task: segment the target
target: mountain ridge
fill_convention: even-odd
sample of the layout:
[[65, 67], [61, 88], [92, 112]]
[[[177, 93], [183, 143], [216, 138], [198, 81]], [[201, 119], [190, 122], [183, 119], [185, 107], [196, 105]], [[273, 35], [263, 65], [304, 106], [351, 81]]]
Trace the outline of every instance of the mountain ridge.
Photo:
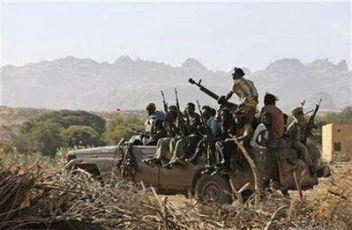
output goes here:
[[[232, 81], [230, 72], [210, 70], [200, 62], [193, 58], [186, 59], [180, 66], [174, 66], [161, 62], [150, 61], [139, 59], [133, 59], [128, 56], [120, 56], [113, 63], [99, 62], [89, 58], [78, 58], [71, 56], [50, 61], [43, 61], [22, 66], [5, 65], [1, 69], [3, 86], [2, 91], [2, 104], [9, 106], [63, 108], [68, 109], [113, 110], [117, 108], [128, 109], [143, 109], [145, 102], [154, 101], [161, 106], [160, 90], [164, 90], [172, 105], [174, 87], [178, 88], [182, 103], [199, 99], [202, 104], [209, 104], [216, 106], [215, 102], [186, 81], [191, 77], [197, 80], [201, 78], [206, 86], [220, 95], [225, 94], [231, 89]], [[284, 58], [275, 61], [262, 70], [251, 72], [248, 68], [244, 68], [248, 78], [254, 82], [258, 89], [261, 99], [267, 91], [277, 94], [281, 99], [280, 103], [285, 109], [289, 109], [305, 99], [311, 103], [319, 96], [323, 96], [325, 109], [337, 110], [352, 104], [352, 71], [348, 70], [347, 62], [343, 60], [335, 64], [325, 58], [306, 63], [294, 58]], [[235, 96], [232, 101], [237, 102]]]

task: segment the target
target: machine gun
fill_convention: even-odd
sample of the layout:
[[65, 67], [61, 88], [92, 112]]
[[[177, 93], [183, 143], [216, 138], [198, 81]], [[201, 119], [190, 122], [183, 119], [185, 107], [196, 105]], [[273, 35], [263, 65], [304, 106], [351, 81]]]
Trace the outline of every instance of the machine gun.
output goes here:
[[206, 88], [202, 85], [201, 86], [201, 81], [203, 80], [198, 80], [200, 81], [196, 82], [191, 78], [190, 77], [188, 81], [190, 82], [190, 83], [195, 85], [199, 87], [202, 92], [203, 92], [214, 99], [217, 100], [219, 99], [219, 96], [213, 92]]
[[[203, 80], [200, 80], [197, 82], [191, 78], [188, 79], [189, 83], [196, 85], [200, 90], [209, 96], [217, 101], [218, 101], [220, 97], [216, 94], [202, 85], [201, 82]], [[230, 110], [238, 107], [239, 106], [235, 104], [227, 101], [226, 99], [223, 103], [221, 103], [220, 109], [221, 109], [225, 107], [229, 108]]]
[[163, 91], [161, 89], [162, 101], [163, 99], [164, 112], [167, 113], [168, 111], [168, 104], [166, 102], [165, 96]]
[[320, 99], [319, 103], [315, 105], [315, 108], [307, 123], [306, 129], [305, 132], [305, 136], [304, 140], [308, 140], [306, 139], [311, 135], [312, 131], [312, 130], [317, 128], [317, 125], [315, 123], [315, 118], [318, 111], [320, 107], [320, 105], [322, 101], [322, 99]]

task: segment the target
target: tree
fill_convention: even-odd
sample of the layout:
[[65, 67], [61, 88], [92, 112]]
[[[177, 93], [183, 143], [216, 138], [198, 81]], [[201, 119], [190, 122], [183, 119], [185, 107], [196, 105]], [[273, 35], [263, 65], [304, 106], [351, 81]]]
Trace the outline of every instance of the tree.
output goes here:
[[21, 131], [26, 132], [30, 132], [33, 127], [37, 127], [38, 123], [47, 122], [55, 123], [62, 127], [66, 129], [73, 125], [80, 125], [89, 126], [96, 130], [100, 136], [105, 130], [105, 120], [99, 116], [83, 111], [78, 111], [62, 110], [60, 111], [54, 111], [46, 113], [27, 122], [23, 125]]
[[104, 144], [100, 139], [105, 130], [105, 120], [98, 116], [84, 111], [75, 111], [63, 110], [61, 111], [54, 111], [46, 113], [38, 117], [32, 119], [26, 122], [21, 126], [19, 134], [13, 139], [13, 143], [19, 152], [23, 153], [30, 152], [39, 152], [44, 155], [50, 156], [54, 156], [58, 148], [63, 147], [70, 147], [76, 145], [86, 146], [91, 145], [102, 145]]
[[68, 147], [81, 146], [95, 146], [101, 144], [100, 136], [98, 132], [94, 129], [89, 126], [72, 125], [62, 133], [63, 138]]
[[332, 123], [348, 124], [352, 124], [352, 106], [350, 106], [345, 108], [340, 112], [335, 112], [326, 114], [325, 116], [321, 118], [323, 124]]
[[136, 130], [138, 130], [143, 131], [144, 127], [144, 123], [141, 117], [135, 116], [119, 116], [115, 118], [110, 120], [107, 124], [106, 130], [104, 134], [104, 141], [109, 144], [114, 144], [118, 143], [121, 139], [121, 138], [125, 138], [127, 140], [132, 136], [136, 134]]
[[24, 135], [25, 138], [26, 136], [29, 143], [29, 145], [30, 149], [34, 152], [38, 152], [43, 154], [45, 156], [49, 156], [54, 157], [56, 153], [57, 149], [63, 145], [63, 141], [60, 133], [64, 129], [55, 123], [45, 122], [40, 125], [36, 127], [30, 135]]

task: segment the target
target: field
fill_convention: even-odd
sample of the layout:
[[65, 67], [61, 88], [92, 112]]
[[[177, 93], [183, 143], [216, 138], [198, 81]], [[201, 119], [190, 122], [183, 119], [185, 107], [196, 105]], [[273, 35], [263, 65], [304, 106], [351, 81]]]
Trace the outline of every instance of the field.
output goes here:
[[66, 229], [83, 229], [84, 224], [94, 228], [115, 229], [258, 229], [351, 229], [352, 223], [350, 218], [352, 211], [352, 164], [333, 164], [333, 175], [329, 178], [322, 179], [319, 185], [312, 190], [304, 192], [303, 200], [299, 200], [296, 192], [291, 192], [289, 198], [276, 191], [263, 191], [260, 203], [255, 205], [251, 198], [243, 205], [235, 201], [232, 205], [221, 206], [200, 204], [193, 199], [186, 199], [180, 196], [157, 196], [152, 188], [145, 188], [140, 184], [134, 184], [112, 175], [111, 180], [104, 184], [91, 179], [88, 174], [80, 173], [73, 175], [63, 171], [63, 162], [59, 161], [53, 162], [33, 156], [9, 155], [1, 153], [0, 191], [2, 199], [0, 206], [0, 229], [34, 228], [39, 229], [45, 228]]
[[[271, 189], [264, 190], [260, 197], [260, 201], [256, 204], [252, 196], [244, 205], [236, 201], [229, 205], [222, 206], [198, 203], [193, 197], [187, 199], [181, 195], [173, 196], [167, 196], [157, 195], [152, 188], [146, 188], [141, 184], [134, 184], [119, 177], [115, 174], [111, 174], [111, 179], [103, 184], [93, 179], [86, 173], [79, 171], [75, 174], [69, 173], [63, 170], [64, 163], [63, 159], [51, 159], [32, 154], [25, 155], [14, 153], [9, 153], [0, 146], [0, 195], [2, 199], [0, 203], [0, 229], [88, 229], [144, 229], [320, 229], [352, 229], [352, 163], [338, 163], [332, 165], [333, 172], [331, 177], [321, 179], [319, 184], [313, 189], [304, 192], [302, 201], [296, 192], [290, 192], [289, 196], [284, 196], [278, 191]], [[2, 141], [9, 140], [15, 133], [21, 123], [46, 111], [34, 109], [17, 109], [1, 107], [2, 125]], [[110, 119], [116, 115], [113, 113], [105, 113], [104, 117]]]

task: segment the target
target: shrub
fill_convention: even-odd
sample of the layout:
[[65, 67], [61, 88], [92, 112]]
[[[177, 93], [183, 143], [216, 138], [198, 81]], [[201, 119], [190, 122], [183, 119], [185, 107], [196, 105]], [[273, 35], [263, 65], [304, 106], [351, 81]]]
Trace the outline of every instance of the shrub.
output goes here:
[[104, 141], [109, 144], [116, 144], [122, 139], [120, 138], [124, 138], [127, 140], [132, 136], [136, 134], [136, 130], [143, 131], [144, 127], [144, 122], [142, 118], [137, 116], [119, 116], [113, 119], [112, 119], [107, 123], [106, 130], [104, 134]]
[[105, 120], [99, 116], [83, 111], [78, 111], [62, 110], [60, 111], [55, 111], [46, 113], [40, 116], [30, 120], [24, 123], [20, 131], [26, 132], [30, 132], [32, 128], [37, 126], [39, 122], [40, 123], [44, 122], [55, 123], [62, 127], [66, 129], [73, 125], [77, 125], [90, 126], [95, 130], [101, 135], [105, 130]]
[[90, 126], [86, 126], [72, 125], [62, 133], [63, 138], [68, 147], [81, 146], [96, 146], [100, 144], [101, 144], [100, 136], [98, 132]]
[[63, 129], [58, 124], [47, 122], [46, 122], [41, 125], [37, 127], [33, 131], [29, 136], [28, 140], [29, 138], [30, 147], [32, 151], [41, 153], [45, 156], [51, 156], [51, 157], [55, 156], [56, 151], [60, 146], [64, 144], [62, 138], [60, 134], [61, 133]]
[[89, 145], [102, 145], [103, 143], [100, 138], [105, 129], [105, 120], [96, 115], [83, 111], [73, 111], [63, 110], [61, 111], [55, 111], [46, 113], [38, 117], [32, 119], [26, 122], [21, 126], [19, 134], [13, 139], [13, 144], [20, 153], [34, 152], [38, 152], [44, 155], [54, 157], [57, 150], [61, 147], [70, 147], [76, 145], [86, 146]]
[[340, 112], [338, 113], [329, 113], [324, 117], [324, 121], [328, 123], [339, 123], [348, 124], [352, 124], [352, 106], [348, 106], [350, 107], [347, 107]]

